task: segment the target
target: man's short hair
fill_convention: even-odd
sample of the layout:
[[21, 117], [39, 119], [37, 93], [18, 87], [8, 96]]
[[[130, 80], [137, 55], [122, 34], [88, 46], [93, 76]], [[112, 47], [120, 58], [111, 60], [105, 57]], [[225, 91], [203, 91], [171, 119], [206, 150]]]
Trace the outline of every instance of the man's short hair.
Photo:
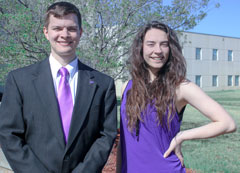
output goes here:
[[79, 28], [80, 29], [82, 28], [81, 23], [81, 15], [79, 9], [74, 5], [68, 2], [57, 2], [48, 7], [47, 11], [45, 15], [44, 26], [47, 28], [49, 24], [49, 19], [51, 14], [52, 15], [57, 18], [61, 18], [66, 15], [70, 14], [74, 14], [76, 15], [78, 20]]

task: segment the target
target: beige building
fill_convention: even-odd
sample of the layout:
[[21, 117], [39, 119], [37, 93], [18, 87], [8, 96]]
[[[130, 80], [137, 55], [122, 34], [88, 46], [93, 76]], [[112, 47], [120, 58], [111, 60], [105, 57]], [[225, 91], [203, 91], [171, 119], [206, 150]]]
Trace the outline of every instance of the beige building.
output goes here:
[[182, 32], [179, 36], [179, 38], [183, 48], [183, 54], [186, 59], [187, 63], [187, 78], [199, 85], [202, 89], [206, 91], [219, 90], [240, 89], [240, 78], [239, 80], [240, 72], [240, 38], [236, 38], [223, 36], [203, 34], [188, 32]]

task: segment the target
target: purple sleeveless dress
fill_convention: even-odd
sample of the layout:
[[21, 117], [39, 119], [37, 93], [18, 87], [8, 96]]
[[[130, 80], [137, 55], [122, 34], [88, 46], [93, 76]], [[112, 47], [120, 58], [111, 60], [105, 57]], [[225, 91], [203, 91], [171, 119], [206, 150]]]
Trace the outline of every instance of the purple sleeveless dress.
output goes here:
[[139, 135], [140, 136], [136, 137], [136, 131], [130, 132], [127, 127], [126, 107], [125, 109], [127, 92], [132, 86], [132, 81], [130, 80], [127, 85], [123, 95], [121, 106], [120, 135], [121, 142], [122, 160], [122, 173], [185, 173], [185, 168], [181, 166], [181, 162], [173, 152], [166, 158], [163, 157], [163, 155], [168, 148], [171, 141], [180, 130], [180, 126], [181, 122], [180, 117], [176, 112], [176, 114], [171, 122], [169, 131], [167, 126], [162, 126], [157, 124], [156, 118], [157, 114], [156, 109], [152, 106], [148, 105], [146, 112], [147, 116], [144, 116], [144, 122], [139, 121]]

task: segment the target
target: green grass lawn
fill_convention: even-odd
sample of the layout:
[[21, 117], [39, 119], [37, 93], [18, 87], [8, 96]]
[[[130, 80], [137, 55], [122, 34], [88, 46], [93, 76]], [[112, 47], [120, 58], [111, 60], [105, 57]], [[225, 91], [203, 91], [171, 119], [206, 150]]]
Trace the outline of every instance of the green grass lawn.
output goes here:
[[[198, 173], [240, 173], [240, 129], [234, 133], [227, 134], [214, 138], [207, 139], [201, 140], [197, 140], [185, 141], [182, 146], [182, 150], [184, 157], [184, 162], [186, 167], [194, 170]], [[240, 90], [231, 90], [229, 91], [222, 91], [208, 92], [207, 94], [223, 106], [232, 117], [233, 117], [238, 127], [240, 123]], [[185, 111], [183, 119], [181, 128], [182, 130], [187, 129], [194, 128], [205, 124], [210, 121], [206, 118], [200, 113], [189, 105], [188, 105]], [[118, 98], [118, 104], [120, 106], [120, 102]], [[118, 106], [118, 116], [120, 107]]]
[[[226, 134], [215, 138], [200, 140], [185, 141], [182, 146], [182, 151], [184, 156], [185, 166], [194, 170], [200, 173], [213, 173], [236, 173], [240, 172], [240, 134], [239, 130], [234, 133]], [[207, 94], [214, 99], [224, 107], [234, 119], [238, 126], [240, 123], [240, 90], [233, 90], [229, 91], [208, 92]], [[209, 120], [196, 110], [188, 105], [186, 110], [184, 116], [181, 128], [182, 130], [196, 127], [200, 126], [209, 122]]]

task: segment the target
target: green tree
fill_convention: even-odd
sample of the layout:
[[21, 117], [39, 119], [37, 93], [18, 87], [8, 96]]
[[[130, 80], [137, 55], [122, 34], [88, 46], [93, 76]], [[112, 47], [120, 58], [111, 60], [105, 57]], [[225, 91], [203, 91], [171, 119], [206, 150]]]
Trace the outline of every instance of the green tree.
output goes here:
[[[111, 75], [115, 79], [124, 77], [123, 72], [126, 67], [125, 62], [132, 38], [140, 26], [146, 22], [152, 20], [159, 20], [170, 25], [173, 28], [180, 31], [190, 29], [197, 25], [206, 15], [211, 5], [210, 0], [168, 0], [167, 2], [162, 0], [74, 0], [68, 0], [78, 6], [82, 14], [83, 22], [83, 35], [81, 39], [78, 51], [78, 55], [83, 62], [107, 74]], [[43, 16], [47, 6], [56, 1], [53, 0], [0, 0], [0, 49], [1, 53], [0, 58], [0, 64], [4, 64], [4, 68], [0, 68], [1, 72], [0, 81], [5, 77], [6, 73], [13, 69], [34, 63], [48, 56], [49, 52], [49, 45], [42, 32], [43, 24]]]
[[42, 59], [48, 55], [47, 51], [49, 48], [48, 44], [42, 33], [42, 16], [45, 9], [44, 9], [47, 4], [41, 4], [41, 1], [33, 1], [9, 0], [0, 0], [0, 41], [0, 62], [1, 66], [0, 70], [1, 74], [0, 76], [0, 80], [3, 81], [5, 76], [10, 70], [14, 69], [34, 63]]

